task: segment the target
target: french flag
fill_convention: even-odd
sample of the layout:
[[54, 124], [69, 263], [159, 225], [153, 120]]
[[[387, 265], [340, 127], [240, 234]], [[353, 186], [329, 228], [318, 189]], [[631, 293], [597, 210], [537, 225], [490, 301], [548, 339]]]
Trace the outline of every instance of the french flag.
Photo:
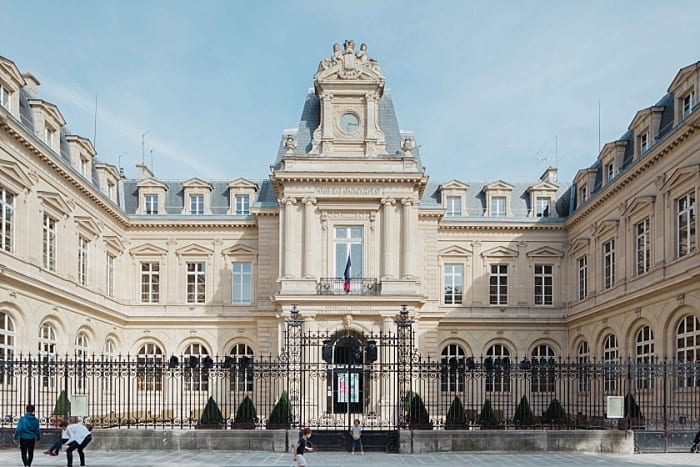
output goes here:
[[349, 293], [350, 289], [351, 273], [351, 261], [349, 253], [347, 259], [347, 260], [344, 272], [344, 282], [343, 289], [345, 293]]

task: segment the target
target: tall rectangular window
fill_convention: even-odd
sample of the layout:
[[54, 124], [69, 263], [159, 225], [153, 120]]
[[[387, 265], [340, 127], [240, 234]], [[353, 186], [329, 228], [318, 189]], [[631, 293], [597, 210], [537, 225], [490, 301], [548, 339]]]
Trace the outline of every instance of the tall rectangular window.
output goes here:
[[4, 187], [0, 186], [0, 249], [7, 252], [12, 252], [13, 246], [13, 224], [14, 202], [14, 195], [6, 190]]
[[634, 229], [635, 235], [635, 269], [637, 275], [642, 275], [649, 271], [650, 267], [650, 220], [647, 216], [643, 221], [635, 225]]
[[461, 216], [461, 197], [457, 196], [448, 196], [446, 200], [446, 217], [457, 217]]
[[553, 278], [552, 265], [545, 265], [537, 264], [535, 267], [535, 305], [553, 305]]
[[49, 146], [53, 148], [53, 144], [55, 132], [53, 129], [48, 126], [47, 125], [44, 129], [44, 142]]
[[504, 217], [506, 214], [506, 198], [499, 196], [493, 196], [491, 199], [491, 217]]
[[86, 286], [88, 282], [88, 249], [89, 243], [87, 239], [79, 235], [78, 242], [78, 281], [80, 285]]
[[205, 303], [205, 262], [188, 262], [186, 265], [186, 273], [187, 293], [186, 302], [192, 304], [201, 304]]
[[614, 286], [615, 278], [615, 253], [614, 238], [602, 244], [603, 284], [602, 282], [603, 290], [609, 289]]
[[204, 215], [204, 196], [200, 194], [192, 195], [191, 194], [190, 198], [190, 215]]
[[489, 302], [492, 305], [504, 305], [508, 304], [508, 272], [507, 270], [508, 266], [504, 264], [496, 264], [490, 266], [490, 275], [489, 279], [490, 283]]
[[584, 300], [587, 296], [587, 292], [588, 288], [587, 284], [588, 280], [587, 267], [587, 255], [584, 255], [577, 260], [578, 278], [578, 300]]
[[579, 207], [585, 203], [587, 199], [588, 194], [587, 193], [587, 186], [583, 186], [579, 188], [578, 197], [578, 201], [577, 206]]
[[159, 303], [159, 262], [141, 262], [141, 303]]
[[107, 296], [114, 297], [115, 272], [114, 268], [115, 262], [115, 256], [107, 252], [106, 256], [105, 269], [106, 267], [105, 274], [106, 282], [105, 287]]
[[56, 271], [56, 237], [57, 233], [56, 226], [56, 220], [45, 214], [43, 215], [43, 267], [51, 271]]
[[687, 117], [692, 111], [694, 104], [694, 92], [691, 92], [685, 96], [682, 100], [682, 107], [683, 117]]
[[234, 262], [232, 265], [232, 304], [252, 304], [252, 264], [249, 262]]
[[690, 192], [680, 198], [676, 201], [677, 233], [677, 254], [679, 259], [680, 258], [696, 251], [696, 213], [695, 196], [694, 192]]
[[[350, 278], [363, 278], [363, 226], [337, 226], [334, 231], [335, 267], [335, 277], [340, 278], [344, 278], [345, 270], [348, 263], [348, 257], [350, 257]], [[351, 293], [355, 286], [351, 280]], [[357, 283], [358, 288], [362, 285]]]
[[536, 197], [536, 217], [550, 217], [551, 210], [550, 209], [550, 202], [551, 202], [550, 198], [544, 197]]
[[606, 166], [606, 170], [607, 182], [609, 182], [613, 180], [615, 176], [614, 167], [614, 165], [615, 164], [611, 163]]
[[249, 195], [235, 195], [235, 215], [250, 215], [250, 199]]
[[84, 177], [88, 177], [88, 169], [89, 167], [88, 160], [84, 158], [80, 158], [80, 172]]
[[0, 106], [1, 106], [7, 109], [8, 111], [11, 110], [11, 95], [8, 89], [6, 88], [1, 84], [0, 85]]
[[649, 148], [649, 136], [648, 132], [644, 132], [644, 133], [640, 135], [639, 139], [640, 153], [641, 154], [645, 153]]
[[444, 304], [462, 304], [462, 299], [463, 269], [463, 264], [444, 264]]
[[145, 206], [144, 213], [148, 215], [154, 215], [158, 214], [158, 194], [144, 194]]

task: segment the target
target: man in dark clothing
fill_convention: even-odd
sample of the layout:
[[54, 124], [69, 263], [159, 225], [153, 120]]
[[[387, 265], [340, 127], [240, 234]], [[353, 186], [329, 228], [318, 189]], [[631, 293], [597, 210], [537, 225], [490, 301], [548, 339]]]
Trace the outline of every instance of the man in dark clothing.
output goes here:
[[14, 435], [15, 444], [19, 441], [22, 459], [24, 467], [31, 467], [35, 445], [36, 441], [40, 441], [41, 435], [39, 421], [34, 414], [35, 408], [31, 403], [26, 406], [26, 414], [19, 419]]

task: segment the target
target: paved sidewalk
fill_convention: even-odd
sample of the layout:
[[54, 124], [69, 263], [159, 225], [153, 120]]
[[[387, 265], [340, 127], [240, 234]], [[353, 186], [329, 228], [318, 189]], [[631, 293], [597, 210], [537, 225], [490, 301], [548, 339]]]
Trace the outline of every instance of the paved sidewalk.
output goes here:
[[[540, 453], [523, 454], [477, 453], [394, 454], [372, 453], [361, 455], [333, 452], [307, 454], [308, 467], [345, 467], [360, 466], [383, 467], [406, 466], [438, 466], [442, 467], [463, 466], [486, 466], [490, 467], [507, 466], [519, 467], [592, 466], [614, 467], [623, 466], [662, 466], [695, 467], [700, 466], [700, 455], [687, 453], [659, 454], [642, 454], [627, 456], [584, 454]], [[91, 451], [87, 448], [86, 453], [86, 463], [88, 467], [190, 466], [213, 467], [279, 466], [290, 467], [293, 463], [291, 454], [239, 451], [210, 451], [206, 452], [188, 451], [175, 452], [165, 451], [148, 452], [136, 451]], [[65, 453], [53, 458], [37, 451], [32, 467], [52, 466], [61, 467], [66, 465]], [[19, 449], [0, 450], [0, 467], [22, 466]], [[78, 456], [74, 455], [74, 467], [79, 465]]]

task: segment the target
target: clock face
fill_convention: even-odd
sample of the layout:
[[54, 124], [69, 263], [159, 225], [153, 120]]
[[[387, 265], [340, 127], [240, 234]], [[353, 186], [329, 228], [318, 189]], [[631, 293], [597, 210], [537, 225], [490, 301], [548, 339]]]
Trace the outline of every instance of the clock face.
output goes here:
[[359, 121], [358, 117], [354, 114], [350, 113], [345, 113], [340, 117], [339, 122], [339, 126], [342, 131], [349, 134], [356, 132], [359, 127]]

